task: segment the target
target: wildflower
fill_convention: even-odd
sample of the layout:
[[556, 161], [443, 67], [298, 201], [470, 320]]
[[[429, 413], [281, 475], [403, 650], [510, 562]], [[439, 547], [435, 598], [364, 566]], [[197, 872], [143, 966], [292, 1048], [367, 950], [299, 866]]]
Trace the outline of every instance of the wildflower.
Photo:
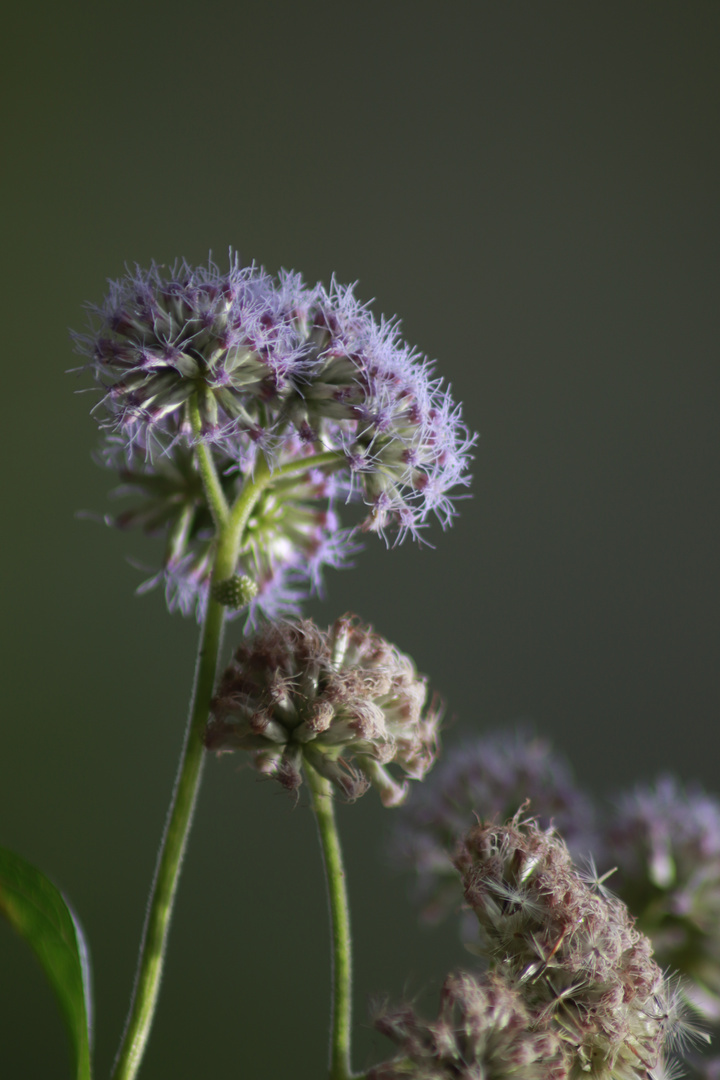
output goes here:
[[483, 936], [482, 951], [493, 968], [498, 968], [519, 993], [533, 1018], [544, 1018], [572, 1052], [573, 1076], [588, 1071], [600, 1080], [644, 1080], [661, 1059], [664, 1042], [675, 1026], [677, 1002], [654, 959], [649, 940], [636, 930], [623, 902], [592, 890], [574, 867], [565, 844], [550, 831], [543, 831], [536, 822], [517, 819], [507, 825], [479, 825], [468, 833], [455, 861], [462, 875], [466, 900], [477, 916]]
[[436, 706], [425, 707], [427, 694], [426, 679], [417, 675], [412, 661], [366, 626], [346, 615], [323, 633], [311, 621], [271, 623], [252, 642], [242, 642], [224, 675], [213, 703], [205, 741], [207, 748], [222, 753], [237, 750], [249, 751], [259, 772], [273, 776], [290, 791], [300, 786], [302, 762], [307, 762], [351, 800], [359, 796], [373, 783], [385, 805], [393, 805], [405, 798], [407, 782], [392, 775], [390, 765], [407, 778], [421, 779], [436, 757], [439, 714]]
[[79, 350], [89, 356], [96, 379], [106, 391], [103, 401], [107, 424], [130, 433], [154, 425], [162, 435], [182, 427], [184, 407], [194, 398], [198, 404], [204, 437], [218, 441], [227, 430], [252, 431], [260, 424], [264, 407], [275, 402], [302, 367], [302, 343], [291, 318], [282, 309], [271, 277], [255, 267], [241, 267], [236, 257], [225, 275], [213, 263], [193, 268], [183, 260], [168, 269], [153, 263], [148, 271], [139, 267], [111, 285], [103, 305], [90, 308], [94, 321], [90, 334], [75, 335]]
[[[474, 438], [462, 422], [460, 409], [432, 373], [430, 363], [401, 339], [397, 322], [376, 318], [354, 298], [352, 287], [307, 287], [298, 274], [281, 273], [277, 281], [255, 266], [241, 267], [235, 256], [225, 274], [212, 263], [195, 268], [183, 261], [169, 269], [153, 264], [148, 271], [138, 268], [112, 284], [103, 305], [91, 307], [91, 327], [74, 338], [103, 393], [97, 412], [103, 431], [124, 440], [129, 451], [137, 446], [151, 471], [156, 458], [198, 441], [229, 459], [241, 475], [251, 475], [260, 457], [274, 471], [296, 458], [298, 452], [330, 455], [323, 468], [342, 474], [346, 496], [364, 500], [368, 510], [362, 528], [382, 534], [395, 527], [399, 538], [418, 535], [432, 512], [446, 527], [455, 515], [450, 491], [469, 482], [467, 470]], [[199, 432], [190, 424], [194, 408], [199, 416]]]
[[369, 511], [364, 528], [382, 533], [393, 524], [403, 537], [407, 532], [417, 536], [429, 513], [434, 511], [445, 527], [455, 514], [448, 493], [455, 486], [468, 484], [466, 469], [474, 439], [462, 423], [460, 411], [438, 380], [431, 377], [431, 364], [400, 339], [398, 322], [376, 319], [355, 297], [352, 289], [333, 282], [328, 292], [318, 285], [301, 319], [311, 356], [291, 408], [297, 422], [315, 432], [320, 441], [345, 453], [354, 485], [360, 488]]
[[[527, 807], [543, 826], [555, 825], [576, 857], [586, 856], [593, 847], [594, 816], [591, 801], [575, 784], [569, 766], [544, 740], [519, 729], [514, 733], [496, 732], [468, 741], [454, 748], [422, 787], [414, 790], [395, 835], [394, 850], [400, 860], [414, 869], [417, 875], [417, 894], [422, 904], [424, 918], [436, 920], [459, 907], [463, 892], [451, 859], [458, 842], [477, 820], [505, 822], [523, 806]], [[465, 938], [472, 927], [464, 924]]]
[[663, 776], [653, 786], [639, 785], [619, 798], [604, 835], [604, 860], [619, 869], [612, 883], [638, 919], [639, 925], [651, 938], [659, 962], [678, 970], [692, 982], [692, 1000], [714, 1021], [720, 1020], [720, 802], [696, 785], [683, 788], [672, 776]]
[[407, 1006], [392, 1008], [386, 1005], [377, 1010], [374, 1026], [400, 1047], [401, 1056], [369, 1070], [369, 1080], [402, 1080], [407, 1077], [423, 1080], [548, 1080], [563, 1080], [568, 1074], [568, 1054], [557, 1034], [531, 1017], [518, 992], [496, 974], [478, 978], [463, 973], [449, 976], [443, 985], [439, 1015], [435, 1023], [426, 1022]]
[[[358, 547], [348, 530], [341, 529], [335, 506], [341, 487], [336, 477], [311, 468], [304, 474], [276, 483], [263, 492], [248, 521], [244, 545], [239, 554], [235, 575], [248, 580], [252, 595], [245, 612], [249, 626], [255, 625], [260, 615], [270, 618], [299, 613], [302, 600], [311, 593], [322, 593], [324, 569], [346, 567]], [[191, 448], [179, 443], [171, 451], [148, 461], [137, 444], [128, 449], [120, 439], [114, 438], [105, 447], [105, 462], [117, 470], [122, 484], [113, 494], [133, 501], [123, 510], [106, 518], [108, 523], [123, 529], [137, 527], [150, 535], [165, 535], [165, 548], [161, 569], [139, 587], [141, 593], [159, 585], [164, 588], [169, 609], [204, 617], [213, 569], [215, 530]], [[240, 492], [243, 478], [230, 459], [218, 453], [218, 472], [227, 502], [232, 502]]]

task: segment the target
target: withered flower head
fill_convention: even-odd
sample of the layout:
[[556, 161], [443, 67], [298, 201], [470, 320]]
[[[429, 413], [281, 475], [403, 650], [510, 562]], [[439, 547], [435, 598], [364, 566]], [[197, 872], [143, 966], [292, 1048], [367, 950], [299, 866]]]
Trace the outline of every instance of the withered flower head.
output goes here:
[[400, 1080], [411, 1077], [415, 1080], [562, 1080], [568, 1076], [568, 1054], [559, 1036], [546, 1026], [535, 1023], [524, 1004], [521, 995], [496, 974], [477, 979], [466, 973], [448, 976], [443, 986], [439, 1016], [436, 1022], [426, 1022], [408, 1006], [383, 1006], [376, 1010], [375, 1027], [400, 1047], [401, 1056], [376, 1067], [369, 1072], [370, 1080]]
[[663, 1045], [679, 1024], [677, 999], [653, 958], [649, 940], [637, 930], [623, 902], [590, 886], [574, 866], [565, 844], [549, 830], [543, 832], [535, 822], [515, 819], [507, 825], [481, 824], [469, 832], [455, 860], [463, 879], [466, 900], [476, 914], [484, 937], [483, 954], [516, 986], [530, 1012], [537, 1018], [545, 1018], [573, 1051], [575, 1074], [590, 1073], [598, 1080], [645, 1080], [661, 1059]]
[[[256, 769], [275, 778], [291, 791], [300, 786], [302, 762], [307, 762], [352, 800], [373, 784], [385, 805], [396, 805], [405, 797], [408, 778], [421, 779], [436, 757], [440, 711], [434, 701], [426, 708], [427, 688], [425, 678], [417, 674], [412, 660], [352, 616], [344, 616], [323, 633], [311, 620], [271, 623], [254, 640], [242, 642], [223, 677], [213, 703], [205, 740], [208, 749], [223, 753], [242, 749], [252, 753]], [[389, 765], [401, 774], [399, 779], [391, 773]]]

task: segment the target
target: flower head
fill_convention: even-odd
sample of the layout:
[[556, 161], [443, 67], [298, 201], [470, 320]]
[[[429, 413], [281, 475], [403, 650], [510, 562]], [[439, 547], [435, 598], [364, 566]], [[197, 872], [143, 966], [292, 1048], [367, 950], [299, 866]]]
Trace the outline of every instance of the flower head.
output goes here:
[[576, 857], [586, 856], [594, 846], [594, 815], [591, 801], [575, 784], [568, 763], [545, 741], [520, 729], [513, 733], [501, 731], [470, 740], [454, 748], [422, 787], [414, 790], [396, 830], [394, 849], [401, 861], [411, 866], [417, 873], [419, 898], [426, 918], [434, 920], [459, 907], [463, 894], [451, 860], [457, 844], [477, 819], [503, 823], [524, 806], [546, 827], [554, 824]]
[[432, 374], [430, 363], [401, 339], [397, 322], [376, 319], [354, 296], [353, 289], [333, 282], [329, 292], [318, 286], [306, 300], [300, 321], [307, 338], [310, 359], [290, 409], [298, 424], [345, 454], [355, 486], [360, 490], [370, 511], [364, 527], [381, 532], [391, 525], [416, 535], [431, 511], [447, 526], [454, 512], [447, 493], [458, 484], [467, 484], [468, 454], [474, 440], [461, 421], [460, 410]]
[[194, 268], [182, 260], [169, 269], [153, 263], [148, 271], [139, 267], [111, 285], [103, 305], [90, 308], [94, 321], [89, 334], [75, 336], [80, 351], [89, 356], [96, 379], [106, 390], [103, 403], [110, 425], [130, 433], [154, 426], [162, 437], [182, 425], [184, 407], [194, 398], [198, 403], [204, 437], [219, 441], [229, 431], [250, 433], [259, 425], [264, 408], [277, 401], [303, 367], [303, 344], [290, 314], [283, 310], [272, 278], [254, 266], [241, 267], [236, 257], [225, 274], [212, 263]]
[[[278, 779], [288, 789], [295, 790], [301, 782], [301, 768], [304, 761], [333, 783], [349, 800], [361, 795], [370, 784], [376, 786], [385, 805], [394, 805], [406, 795], [407, 778], [421, 779], [435, 759], [440, 714], [436, 706], [425, 707], [427, 690], [425, 678], [418, 676], [411, 660], [366, 626], [344, 616], [323, 633], [311, 621], [270, 623], [253, 641], [241, 643], [223, 677], [213, 704], [205, 741], [208, 749], [222, 753], [237, 750], [250, 751], [257, 769]], [[401, 779], [394, 778], [389, 767], [400, 771]]]
[[454, 515], [451, 490], [468, 484], [467, 468], [474, 439], [462, 422], [460, 409], [432, 373], [430, 363], [401, 339], [397, 322], [376, 319], [347, 286], [306, 286], [298, 274], [282, 272], [276, 280], [255, 266], [242, 267], [235, 257], [224, 274], [212, 262], [196, 268], [182, 261], [169, 268], [153, 264], [148, 271], [138, 267], [114, 283], [102, 305], [92, 307], [89, 331], [74, 338], [103, 393], [97, 412], [103, 431], [139, 448], [150, 470], [157, 456], [174, 452], [175, 445], [202, 442], [230, 460], [242, 475], [251, 474], [260, 458], [274, 470], [295, 459], [299, 445], [306, 453], [326, 454], [325, 469], [342, 475], [346, 496], [363, 499], [367, 507], [364, 529], [417, 536], [432, 512], [447, 526]]
[[375, 1027], [400, 1047], [401, 1057], [370, 1069], [369, 1080], [403, 1080], [410, 1077], [420, 1080], [562, 1080], [568, 1076], [568, 1054], [557, 1034], [531, 1017], [519, 993], [496, 974], [478, 978], [462, 973], [447, 977], [443, 986], [439, 1015], [436, 1022], [426, 1022], [407, 1006], [392, 1007], [385, 1005], [376, 1010]]
[[[244, 612], [249, 627], [256, 625], [260, 616], [271, 618], [300, 613], [302, 601], [311, 593], [322, 593], [324, 569], [346, 567], [359, 547], [349, 531], [341, 528], [336, 508], [342, 485], [336, 476], [311, 467], [305, 472], [267, 487], [259, 497], [247, 524], [244, 543], [235, 568], [236, 575], [249, 578], [255, 584], [255, 595]], [[148, 534], [166, 538], [161, 570], [147, 579], [139, 588], [140, 593], [160, 585], [165, 591], [168, 608], [202, 618], [206, 609], [213, 566], [216, 533], [192, 449], [179, 441], [171, 451], [148, 460], [139, 445], [128, 446], [115, 436], [107, 442], [104, 450], [105, 462], [117, 471], [122, 484], [113, 493], [128, 503], [121, 511], [106, 518], [108, 523], [123, 529], [138, 527]], [[216, 450], [217, 470], [226, 500], [231, 504], [242, 490], [243, 477], [230, 458]], [[296, 461], [308, 452], [298, 449]]]
[[663, 776], [653, 785], [639, 785], [618, 799], [604, 836], [604, 860], [619, 869], [612, 883], [651, 938], [657, 958], [692, 980], [694, 1001], [715, 1021], [720, 1020], [720, 802], [697, 786], [682, 787], [673, 777]]
[[455, 862], [462, 875], [466, 900], [477, 916], [483, 936], [483, 951], [492, 966], [497, 967], [518, 991], [533, 1017], [545, 1018], [572, 1051], [575, 1076], [587, 1071], [600, 1080], [645, 1080], [661, 1058], [664, 1042], [673, 1029], [678, 1004], [653, 958], [649, 940], [636, 930], [623, 902], [592, 889], [574, 867], [565, 844], [550, 831], [543, 831], [535, 822], [516, 819], [506, 826], [480, 825], [469, 832]]

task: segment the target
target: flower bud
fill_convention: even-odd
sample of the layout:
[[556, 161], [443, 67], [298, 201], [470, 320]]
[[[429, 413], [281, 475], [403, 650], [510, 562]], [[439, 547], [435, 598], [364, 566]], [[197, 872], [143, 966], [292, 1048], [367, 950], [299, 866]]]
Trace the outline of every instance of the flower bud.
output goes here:
[[215, 583], [211, 590], [213, 597], [220, 603], [232, 609], [239, 609], [250, 603], [258, 593], [258, 586], [252, 579], [245, 575], [235, 575]]
[[286, 788], [294, 791], [301, 782], [301, 767], [306, 761], [351, 801], [373, 784], [385, 805], [395, 805], [405, 797], [408, 778], [421, 779], [435, 760], [440, 712], [434, 702], [426, 709], [427, 681], [416, 673], [413, 662], [369, 628], [346, 615], [324, 633], [311, 621], [270, 623], [253, 641], [241, 643], [223, 677], [213, 702], [205, 742], [208, 749], [223, 753], [238, 750], [250, 751], [257, 770], [274, 777]]

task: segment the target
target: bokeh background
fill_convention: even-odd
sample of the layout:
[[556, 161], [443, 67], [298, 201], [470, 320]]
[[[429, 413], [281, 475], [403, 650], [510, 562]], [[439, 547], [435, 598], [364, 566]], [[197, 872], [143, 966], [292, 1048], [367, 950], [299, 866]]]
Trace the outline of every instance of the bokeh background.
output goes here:
[[[160, 594], [133, 595], [143, 576], [126, 558], [153, 565], [155, 546], [75, 515], [106, 512], [110, 481], [90, 460], [96, 437], [88, 395], [77, 394], [67, 327], [82, 327], [84, 300], [97, 300], [126, 263], [214, 257], [223, 267], [229, 245], [268, 268], [295, 267], [309, 279], [355, 281], [378, 313], [400, 313], [407, 337], [435, 359], [479, 433], [472, 493], [452, 531], [431, 533], [432, 548], [386, 548], [371, 538], [352, 572], [334, 573], [312, 611], [323, 622], [354, 609], [412, 655], [448, 701], [451, 739], [529, 718], [571, 757], [581, 782], [600, 793], [670, 769], [718, 791], [718, 329], [720, 9], [716, 3], [533, 2], [196, 3], [17, 5], [4, 16], [2, 226], [4, 319], [2, 437], [2, 724], [0, 728], [0, 840], [44, 868], [71, 897], [90, 938], [95, 973], [97, 1077], [107, 1077], [126, 1012], [149, 881], [179, 752], [194, 661], [196, 626], [164, 611]], [[321, 1077], [325, 1071], [329, 949], [320, 861], [309, 810], [228, 759], [209, 761], [180, 891], [159, 1013], [143, 1077]], [[357, 944], [357, 1067], [389, 1050], [367, 1023], [366, 999], [376, 991], [434, 996], [443, 974], [464, 959], [453, 927], [421, 930], [383, 850], [393, 818], [371, 794], [341, 811]], [[38, 965], [5, 925], [0, 926], [0, 1074], [49, 1080], [71, 1076], [64, 1031]]]

